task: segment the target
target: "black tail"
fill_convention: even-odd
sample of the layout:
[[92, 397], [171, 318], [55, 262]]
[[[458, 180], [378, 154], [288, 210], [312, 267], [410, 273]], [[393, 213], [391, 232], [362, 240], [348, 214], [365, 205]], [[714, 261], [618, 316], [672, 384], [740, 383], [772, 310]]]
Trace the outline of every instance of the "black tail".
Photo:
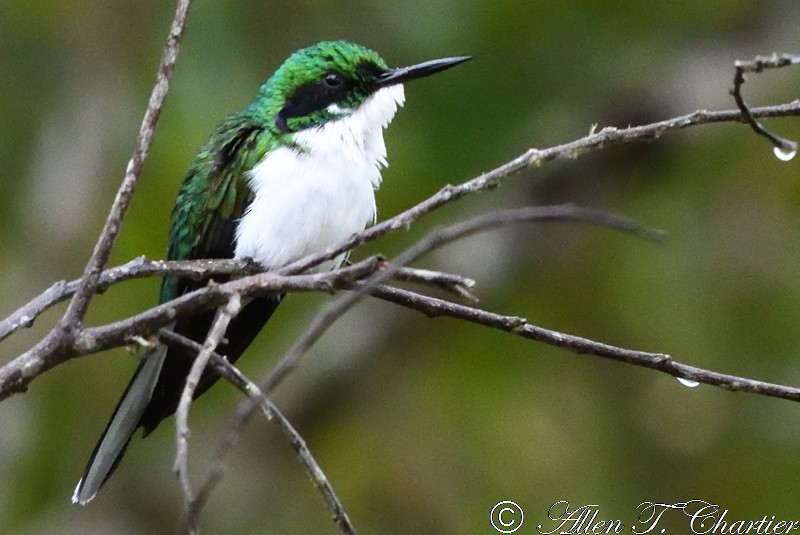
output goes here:
[[[191, 368], [195, 353], [188, 349], [176, 346], [169, 349], [150, 402], [140, 422], [146, 436], [155, 429], [162, 420], [172, 415], [176, 411], [187, 376]], [[283, 295], [272, 295], [250, 301], [231, 322], [226, 332], [225, 341], [217, 347], [217, 352], [227, 357], [229, 362], [234, 363], [248, 347], [281, 302]], [[177, 322], [174, 331], [201, 344], [207, 335], [216, 314], [215, 309]], [[218, 379], [218, 375], [211, 370], [205, 370], [195, 391], [195, 398], [207, 391]]]
[[72, 497], [73, 503], [84, 505], [93, 499], [100, 488], [118, 465], [133, 434], [136, 430], [150, 400], [167, 352], [166, 347], [160, 346], [145, 355], [126, 389], [90, 458], [83, 476], [76, 487]]
[[[100, 488], [111, 475], [119, 463], [131, 438], [138, 427], [144, 427], [144, 437], [155, 429], [162, 420], [175, 412], [195, 354], [188, 348], [159, 346], [144, 357], [118, 404], [90, 458], [85, 471], [72, 496], [72, 502], [84, 505], [93, 499]], [[218, 347], [217, 352], [226, 356], [231, 363], [235, 362], [250, 344], [282, 300], [283, 295], [276, 294], [252, 300], [244, 306], [238, 315], [231, 322], [226, 333], [226, 340]], [[174, 331], [200, 343], [205, 339], [216, 312], [212, 310], [175, 322]], [[203, 375], [195, 391], [195, 398], [202, 394], [219, 379], [213, 371], [207, 370]]]

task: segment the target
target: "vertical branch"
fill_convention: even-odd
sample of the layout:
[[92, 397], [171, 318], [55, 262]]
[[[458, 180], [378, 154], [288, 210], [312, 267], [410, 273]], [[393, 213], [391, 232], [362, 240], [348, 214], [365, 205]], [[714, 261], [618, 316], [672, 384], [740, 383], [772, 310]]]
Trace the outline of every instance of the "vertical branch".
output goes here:
[[[223, 338], [230, 322], [238, 313], [241, 308], [241, 296], [235, 292], [230, 297], [226, 305], [218, 309], [217, 314], [200, 352], [194, 362], [185, 383], [176, 412], [176, 457], [174, 469], [179, 477], [184, 496], [185, 506], [187, 514], [195, 500], [189, 479], [188, 466], [188, 438], [190, 431], [188, 425], [188, 413], [197, 386], [215, 349]], [[188, 528], [189, 533], [197, 533], [195, 516], [186, 514], [190, 521]]]
[[82, 280], [60, 324], [62, 329], [69, 331], [78, 326], [82, 321], [99, 280], [100, 275], [109, 258], [150, 148], [159, 117], [167, 94], [182, 40], [191, 0], [179, 0], [158, 71], [156, 83], [151, 94], [147, 109], [137, 136], [134, 152], [126, 167], [126, 172], [100, 236], [89, 261], [86, 266]]
[[[261, 411], [269, 422], [276, 424], [295, 449], [299, 461], [320, 493], [341, 533], [345, 535], [355, 535], [355, 530], [344, 507], [334, 491], [328, 479], [317, 462], [304, 440], [294, 428], [288, 420], [260, 388], [223, 357], [212, 352], [210, 356], [209, 364], [217, 373], [246, 395]], [[215, 472], [186, 509], [179, 528], [180, 533], [190, 531], [196, 524], [198, 515], [210, 496], [211, 491], [223, 473], [221, 464], [219, 470]], [[168, 343], [189, 348], [194, 352], [201, 353], [204, 348], [192, 340], [164, 328], [160, 333], [160, 338]]]

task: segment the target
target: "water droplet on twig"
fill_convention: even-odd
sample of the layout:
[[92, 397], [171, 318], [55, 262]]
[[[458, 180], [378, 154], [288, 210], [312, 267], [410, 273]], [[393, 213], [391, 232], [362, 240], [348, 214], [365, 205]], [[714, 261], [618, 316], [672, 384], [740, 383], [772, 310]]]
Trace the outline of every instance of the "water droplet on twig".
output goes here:
[[679, 382], [683, 385], [690, 388], [698, 387], [700, 384], [699, 382], [694, 380], [681, 377], [677, 377], [678, 382]]
[[795, 143], [793, 146], [787, 146], [783, 147], [777, 145], [773, 147], [773, 152], [776, 157], [780, 160], [785, 162], [790, 161], [796, 157], [797, 151], [797, 147]]

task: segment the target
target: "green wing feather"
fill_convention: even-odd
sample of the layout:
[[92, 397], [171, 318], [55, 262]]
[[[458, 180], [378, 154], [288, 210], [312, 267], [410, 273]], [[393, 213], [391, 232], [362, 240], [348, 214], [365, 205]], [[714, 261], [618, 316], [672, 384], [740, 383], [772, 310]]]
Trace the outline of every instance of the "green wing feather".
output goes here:
[[[230, 258], [234, 256], [234, 241], [236, 225], [253, 197], [246, 174], [266, 155], [270, 135], [265, 131], [263, 121], [259, 122], [246, 110], [227, 119], [212, 135], [196, 156], [181, 187], [173, 212], [169, 236], [168, 258], [172, 260], [207, 258]], [[147, 436], [165, 417], [175, 412], [194, 354], [188, 350], [173, 346], [168, 350], [150, 401], [139, 423]], [[228, 326], [225, 339], [216, 350], [234, 363], [259, 332], [280, 302], [282, 295], [269, 295], [250, 300]], [[215, 315], [214, 309], [193, 316], [179, 319], [173, 328], [175, 332], [202, 344]], [[206, 285], [208, 281], [168, 276], [163, 279], [160, 300], [164, 302]], [[196, 398], [217, 381], [217, 374], [205, 371], [195, 391]], [[217, 281], [224, 281], [228, 277], [218, 276]]]
[[[208, 258], [231, 258], [234, 254], [234, 235], [236, 223], [252, 199], [253, 193], [247, 181], [247, 172], [261, 160], [268, 149], [267, 137], [262, 125], [250, 117], [246, 111], [228, 118], [209, 138], [192, 163], [182, 184], [173, 210], [169, 235], [168, 259], [173, 260]], [[160, 300], [164, 302], [174, 298], [197, 286], [187, 279], [166, 277], [162, 285]]]

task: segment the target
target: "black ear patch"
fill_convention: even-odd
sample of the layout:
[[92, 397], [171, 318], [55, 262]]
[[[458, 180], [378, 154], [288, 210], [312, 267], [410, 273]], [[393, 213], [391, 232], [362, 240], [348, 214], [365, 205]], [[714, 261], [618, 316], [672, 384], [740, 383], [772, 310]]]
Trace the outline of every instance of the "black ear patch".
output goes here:
[[302, 84], [289, 97], [276, 118], [276, 127], [281, 131], [287, 133], [291, 131], [287, 123], [288, 119], [308, 116], [314, 112], [323, 110], [332, 104], [343, 101], [351, 90], [355, 87], [356, 83], [335, 70], [324, 74], [318, 81]]

